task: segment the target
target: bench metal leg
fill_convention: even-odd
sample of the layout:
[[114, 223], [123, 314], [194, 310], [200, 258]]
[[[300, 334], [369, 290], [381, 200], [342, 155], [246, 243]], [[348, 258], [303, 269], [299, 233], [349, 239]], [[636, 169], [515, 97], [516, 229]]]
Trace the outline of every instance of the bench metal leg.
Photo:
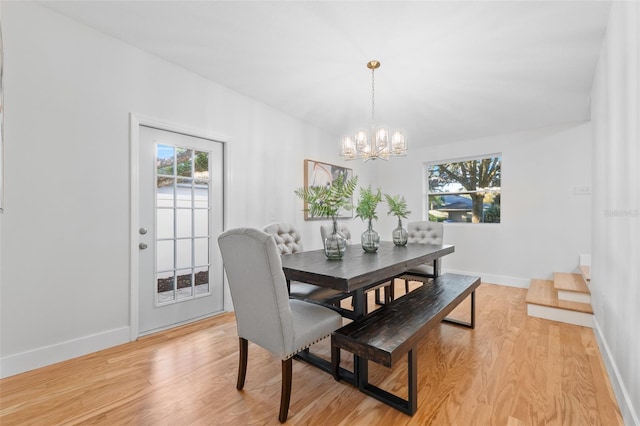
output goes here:
[[366, 358], [358, 356], [354, 356], [355, 385], [362, 390], [368, 383], [368, 361]]
[[408, 352], [408, 409], [409, 410], [408, 414], [413, 415], [417, 410], [417, 393], [418, 389], [417, 380], [417, 352], [413, 349]]
[[341, 377], [340, 372], [340, 363], [341, 359], [340, 352], [340, 348], [332, 344], [331, 347], [331, 356], [332, 374], [335, 380], [339, 381]]
[[471, 293], [471, 309], [470, 322], [468, 322], [452, 319], [445, 318], [443, 321], [449, 323], [466, 327], [473, 329], [475, 328], [475, 289]]
[[[397, 396], [368, 382], [368, 370], [365, 366], [364, 372], [361, 365], [360, 374], [357, 380], [359, 389], [364, 393], [404, 413], [412, 416], [417, 410], [417, 352], [412, 349], [407, 353], [408, 371], [408, 399], [404, 399]], [[367, 359], [361, 358], [362, 362], [366, 365]]]

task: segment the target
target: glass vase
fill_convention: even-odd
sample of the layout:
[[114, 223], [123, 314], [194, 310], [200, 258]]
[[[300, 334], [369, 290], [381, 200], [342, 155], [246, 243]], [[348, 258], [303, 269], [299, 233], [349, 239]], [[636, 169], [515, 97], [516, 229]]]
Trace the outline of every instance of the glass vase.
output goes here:
[[361, 237], [361, 241], [362, 247], [364, 251], [372, 253], [377, 251], [379, 247], [380, 237], [378, 233], [372, 228], [372, 222], [370, 219], [368, 222], [368, 228], [362, 233]]
[[344, 255], [346, 248], [347, 243], [345, 238], [341, 234], [337, 232], [337, 224], [336, 220], [333, 220], [333, 228], [331, 233], [327, 237], [324, 241], [324, 251], [327, 258], [333, 260], [340, 260]]
[[392, 231], [392, 239], [393, 243], [397, 246], [406, 246], [408, 239], [408, 231], [403, 228], [402, 223], [400, 218], [398, 218], [398, 227]]

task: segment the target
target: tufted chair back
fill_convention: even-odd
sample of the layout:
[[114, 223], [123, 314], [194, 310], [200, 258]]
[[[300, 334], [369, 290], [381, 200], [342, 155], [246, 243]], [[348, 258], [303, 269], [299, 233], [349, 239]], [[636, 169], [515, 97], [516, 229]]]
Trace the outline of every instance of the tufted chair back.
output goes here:
[[[337, 222], [336, 228], [338, 233], [342, 235], [347, 241], [347, 244], [351, 244], [351, 233], [348, 227], [341, 223], [342, 222]], [[333, 232], [333, 224], [326, 225], [321, 225], [320, 230], [323, 243], [327, 237]]]
[[409, 222], [407, 227], [408, 235], [408, 243], [413, 243], [432, 244], [439, 245], [443, 244], [443, 224], [438, 222], [426, 221], [420, 221], [416, 222]]
[[[443, 244], [443, 233], [444, 229], [442, 223], [427, 221], [420, 221], [416, 222], [409, 222], [407, 226], [408, 230], [408, 243], [432, 244], [437, 245]], [[441, 269], [441, 263], [442, 259], [438, 258], [433, 264], [423, 264], [408, 270], [408, 274], [426, 277], [434, 277], [437, 270]], [[405, 291], [409, 293], [409, 283], [410, 279], [405, 278]]]
[[274, 237], [277, 247], [281, 254], [290, 254], [303, 251], [303, 248], [301, 240], [301, 235], [297, 228], [290, 224], [286, 223], [274, 223], [264, 227], [263, 230]]

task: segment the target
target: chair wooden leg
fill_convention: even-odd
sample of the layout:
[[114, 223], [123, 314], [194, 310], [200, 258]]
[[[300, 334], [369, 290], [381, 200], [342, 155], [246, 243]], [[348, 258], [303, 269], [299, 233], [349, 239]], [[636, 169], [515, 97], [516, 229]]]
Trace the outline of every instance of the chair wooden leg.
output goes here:
[[405, 294], [408, 294], [409, 292], [409, 280], [405, 279], [404, 282], [405, 280]]
[[243, 338], [239, 338], [239, 364], [237, 384], [237, 389], [242, 391], [244, 384], [246, 375], [248, 354], [248, 341]]
[[340, 348], [333, 344], [333, 338], [332, 336], [331, 354], [332, 374], [335, 380], [338, 381], [340, 380], [340, 367], [341, 357]]
[[282, 361], [282, 384], [281, 397], [279, 418], [279, 422], [284, 423], [287, 419], [289, 406], [291, 393], [292, 383], [292, 359], [294, 358], [290, 358]]
[[[377, 288], [374, 290], [375, 294], [375, 303], [378, 305], [383, 305], [384, 303], [384, 301], [382, 299], [381, 292], [381, 288]], [[386, 294], [385, 297], [386, 299]]]

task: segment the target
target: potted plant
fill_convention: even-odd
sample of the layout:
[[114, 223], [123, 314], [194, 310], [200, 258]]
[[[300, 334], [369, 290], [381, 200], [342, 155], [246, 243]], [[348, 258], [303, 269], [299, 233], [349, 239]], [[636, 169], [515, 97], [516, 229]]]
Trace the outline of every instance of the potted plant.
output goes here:
[[363, 221], [368, 220], [368, 229], [362, 234], [361, 239], [362, 247], [365, 252], [374, 252], [378, 250], [380, 238], [379, 235], [372, 227], [372, 221], [378, 219], [376, 212], [377, 205], [382, 199], [382, 194], [379, 188], [375, 192], [369, 187], [360, 189], [360, 196], [356, 210], [356, 217], [360, 217]]
[[406, 219], [411, 212], [407, 209], [407, 204], [404, 198], [398, 195], [394, 196], [387, 194], [385, 194], [386, 201], [389, 207], [388, 215], [395, 215], [398, 219], [398, 227], [392, 231], [392, 240], [396, 246], [404, 246], [407, 244], [408, 234], [402, 225], [402, 219]]
[[330, 183], [324, 186], [301, 187], [295, 190], [295, 194], [308, 204], [305, 210], [313, 217], [324, 217], [331, 218], [333, 226], [333, 232], [325, 239], [324, 244], [325, 255], [330, 259], [342, 259], [346, 246], [346, 241], [344, 237], [337, 232], [337, 217], [338, 213], [341, 209], [345, 209], [349, 210], [353, 208], [351, 202], [352, 196], [357, 186], [358, 176], [347, 179], [341, 174]]

